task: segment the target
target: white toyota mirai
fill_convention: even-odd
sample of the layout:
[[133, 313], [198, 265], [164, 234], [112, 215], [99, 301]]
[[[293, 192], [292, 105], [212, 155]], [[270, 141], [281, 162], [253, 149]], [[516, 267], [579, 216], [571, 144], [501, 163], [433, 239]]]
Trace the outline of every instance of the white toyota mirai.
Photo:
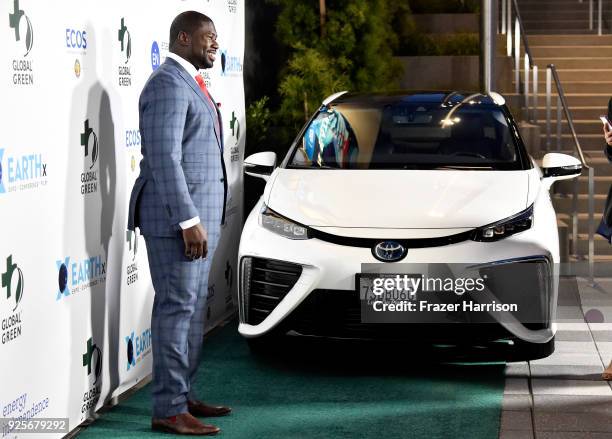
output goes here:
[[[554, 153], [545, 154], [540, 167], [526, 151], [517, 126], [501, 95], [495, 93], [479, 94], [431, 92], [380, 94], [353, 94], [344, 92], [329, 96], [302, 129], [279, 166], [274, 152], [257, 153], [245, 159], [245, 173], [267, 180], [265, 192], [245, 222], [239, 249], [239, 333], [257, 345], [280, 334], [338, 338], [397, 339], [463, 344], [511, 340], [520, 358], [540, 358], [554, 352], [555, 316], [558, 288], [559, 245], [556, 218], [549, 193], [552, 182], [579, 176], [582, 164], [573, 156]], [[424, 275], [419, 266], [465, 264], [475, 267], [487, 288], [488, 300], [499, 308], [485, 308], [485, 317], [474, 318], [472, 312], [438, 314], [443, 318], [425, 319], [417, 312], [404, 312], [399, 322], [394, 316], [374, 322], [364, 312], [364, 296], [359, 294], [367, 272], [406, 273]], [[530, 318], [515, 312], [514, 303], [529, 311]], [[503, 269], [530, 267], [517, 275]], [[466, 299], [456, 292], [448, 297]]]

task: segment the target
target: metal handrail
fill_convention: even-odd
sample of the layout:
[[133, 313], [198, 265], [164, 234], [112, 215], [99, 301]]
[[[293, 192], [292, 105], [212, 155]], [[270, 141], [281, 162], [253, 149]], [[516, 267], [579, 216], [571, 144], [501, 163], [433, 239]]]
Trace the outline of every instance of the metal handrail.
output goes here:
[[[575, 149], [582, 166], [588, 170], [588, 252], [589, 276], [591, 283], [594, 283], [594, 228], [595, 224], [594, 219], [594, 168], [588, 165], [578, 139], [573, 121], [557, 71], [553, 63], [547, 66], [546, 95], [546, 119], [547, 149], [549, 151], [551, 131], [551, 106], [552, 80], [554, 80], [558, 96], [557, 103], [557, 150], [561, 151], [561, 109], [563, 109], [574, 143]], [[578, 190], [579, 182], [577, 177], [574, 183], [572, 209], [572, 240], [571, 242], [572, 254], [577, 255], [578, 219]]]
[[[514, 60], [515, 80], [515, 93], [521, 95], [520, 82], [520, 60], [521, 56], [520, 49], [521, 41], [525, 49], [524, 64], [523, 92], [524, 98], [524, 105], [526, 113], [526, 119], [533, 121], [537, 121], [538, 79], [538, 67], [534, 62], [524, 28], [518, 5], [517, 0], [501, 0], [502, 15], [501, 32], [507, 34], [507, 40], [508, 56], [513, 56]], [[532, 91], [533, 101], [530, 106], [529, 93], [530, 95], [530, 72], [533, 72]], [[514, 42], [512, 26], [513, 11], [514, 9]]]
[[517, 0], [512, 0], [514, 7], [516, 15], [518, 25], [519, 25], [521, 41], [522, 41], [525, 49], [525, 53], [526, 53], [529, 59], [529, 67], [532, 68], [534, 67], [533, 60], [526, 35], [518, 6]]

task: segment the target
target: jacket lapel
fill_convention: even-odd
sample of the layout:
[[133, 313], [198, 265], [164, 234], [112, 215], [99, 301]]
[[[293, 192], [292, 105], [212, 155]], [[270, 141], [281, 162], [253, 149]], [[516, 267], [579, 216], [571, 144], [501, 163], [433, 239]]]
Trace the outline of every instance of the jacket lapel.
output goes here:
[[[182, 66], [170, 58], [166, 58], [166, 62], [171, 62], [175, 66], [178, 73], [192, 90], [200, 97], [210, 115], [213, 120], [213, 127], [219, 147], [222, 151], [221, 133], [219, 133], [217, 129], [218, 124], [220, 129], [221, 122], [216, 104], [213, 110], [211, 103], [208, 99], [195, 81], [195, 79], [190, 77], [189, 75]], [[214, 123], [214, 118], [217, 117], [218, 123]]]

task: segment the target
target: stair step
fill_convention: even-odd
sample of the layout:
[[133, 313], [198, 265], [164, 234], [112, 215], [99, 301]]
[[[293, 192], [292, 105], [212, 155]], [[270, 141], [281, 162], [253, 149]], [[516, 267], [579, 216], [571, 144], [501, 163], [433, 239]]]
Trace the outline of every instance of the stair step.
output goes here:
[[[603, 106], [571, 106], [570, 108], [571, 114], [574, 119], [584, 119], [595, 120], [599, 121], [599, 115], [607, 115], [607, 107]], [[537, 106], [537, 114], [539, 118], [545, 117], [546, 111], [546, 106]], [[556, 116], [556, 101], [554, 101], [551, 110], [551, 115]], [[540, 105], [543, 102], [539, 102]]]
[[[608, 88], [612, 82], [612, 68], [562, 68], [558, 66], [555, 66], [560, 80], [565, 89], [565, 82], [592, 83], [602, 83], [602, 89], [600, 90], [604, 91], [603, 84]], [[537, 58], [535, 62], [538, 67], [538, 83], [541, 87], [545, 87], [546, 83], [546, 67], [548, 64], [539, 63]], [[525, 71], [522, 67], [519, 71], [520, 73], [521, 83], [523, 80]], [[530, 71], [530, 83], [533, 79], [533, 71]]]
[[[582, 213], [578, 213], [578, 234], [588, 234], [588, 213], [580, 212]], [[570, 229], [570, 234], [571, 232], [573, 218], [571, 213], [557, 213], [557, 219], [565, 223]], [[601, 212], [596, 211], [593, 218], [595, 230], [598, 226], [601, 219]]]
[[[557, 213], [568, 213], [572, 212], [573, 206], [573, 197], [569, 196], [560, 196], [555, 193], [552, 197], [553, 205]], [[604, 208], [607, 194], [595, 194], [594, 199], [594, 212], [600, 215]], [[588, 212], [588, 194], [578, 194], [578, 212]]]
[[[574, 34], [578, 35], [591, 34], [596, 35], [598, 31], [596, 29], [592, 30], [584, 29], [565, 29], [562, 31], [566, 34]], [[556, 34], [559, 32], [559, 29], [548, 29], [544, 28], [542, 29], [530, 29], [526, 32], [529, 34], [549, 35]]]
[[549, 21], [535, 20], [523, 21], [524, 29], [528, 35], [531, 29], [543, 30], [549, 30], [553, 32], [572, 30], [580, 31], [581, 33], [589, 30], [589, 23], [588, 19], [583, 19], [581, 20], [561, 20]]
[[[612, 255], [612, 247], [606, 239], [599, 235], [595, 234], [594, 237], [594, 248], [595, 254], [602, 255]], [[580, 234], [579, 232], [577, 243], [577, 250], [578, 254], [587, 254], [588, 250], [588, 234], [584, 233]]]
[[565, 57], [554, 56], [550, 57], [534, 57], [534, 62], [538, 67], [540, 71], [539, 73], [545, 75], [545, 68], [550, 64], [554, 64], [558, 71], [562, 69], [612, 69], [612, 59], [610, 59], [599, 57]]
[[558, 45], [544, 46], [534, 45], [530, 45], [530, 50], [533, 56], [536, 60], [540, 57], [573, 57], [604, 58], [608, 58], [612, 56], [612, 45], [592, 45], [588, 46], [584, 45], [579, 46], [579, 53], [577, 53], [577, 47], [573, 45], [564, 46]]
[[[573, 122], [575, 130], [577, 134], [599, 134], [603, 143], [603, 125], [599, 119], [598, 119], [582, 120], [573, 119]], [[569, 134], [570, 132], [569, 125], [565, 119], [561, 119], [562, 133]], [[557, 123], [556, 119], [551, 119], [551, 131], [556, 137]], [[537, 123], [545, 130], [546, 120], [538, 120]], [[551, 113], [556, 117], [556, 107]], [[541, 117], [545, 115], [545, 112], [540, 112], [539, 115]]]
[[[602, 134], [580, 134], [582, 135], [577, 135], [581, 148], [585, 151], [603, 151], [605, 143]], [[572, 149], [573, 151], [574, 145], [573, 136], [569, 134], [562, 134], [561, 139], [561, 145], [562, 149]], [[552, 126], [551, 150], [557, 149], [556, 126]], [[546, 136], [545, 125], [541, 126], [540, 142], [543, 148], [546, 143]]]
[[550, 46], [560, 45], [565, 46], [577, 46], [590, 45], [594, 46], [599, 45], [612, 45], [612, 35], [590, 35], [592, 34], [578, 35], [553, 34], [551, 35], [527, 35], [529, 45]]
[[[574, 106], [589, 106], [594, 105], [607, 107], [611, 94], [607, 93], [564, 93], [567, 102], [570, 108]], [[541, 92], [544, 90], [539, 90], [538, 97], [538, 103], [545, 103], [546, 94]], [[553, 86], [553, 105], [555, 105], [557, 96], [555, 88]], [[506, 93], [505, 95], [512, 96], [513, 94]]]
[[522, 21], [531, 21], [540, 20], [544, 21], [559, 20], [564, 20], [579, 19], [588, 21], [589, 15], [588, 7], [587, 9], [575, 8], [577, 9], [568, 9], [552, 10], [546, 11], [546, 16], [543, 18], [543, 11], [539, 10], [534, 10], [520, 11]]

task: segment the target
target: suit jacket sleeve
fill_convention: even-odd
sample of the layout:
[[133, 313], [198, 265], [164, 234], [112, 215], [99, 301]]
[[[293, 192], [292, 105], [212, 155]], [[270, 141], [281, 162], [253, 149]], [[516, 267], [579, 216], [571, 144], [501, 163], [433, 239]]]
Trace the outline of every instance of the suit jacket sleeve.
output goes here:
[[157, 192], [168, 214], [171, 225], [177, 225], [181, 222], [197, 217], [199, 213], [192, 200], [190, 195], [181, 163], [182, 157], [182, 145], [183, 133], [188, 111], [189, 103], [185, 88], [175, 78], [158, 76], [155, 81], [150, 81], [140, 98], [141, 132], [146, 160], [151, 172]]

